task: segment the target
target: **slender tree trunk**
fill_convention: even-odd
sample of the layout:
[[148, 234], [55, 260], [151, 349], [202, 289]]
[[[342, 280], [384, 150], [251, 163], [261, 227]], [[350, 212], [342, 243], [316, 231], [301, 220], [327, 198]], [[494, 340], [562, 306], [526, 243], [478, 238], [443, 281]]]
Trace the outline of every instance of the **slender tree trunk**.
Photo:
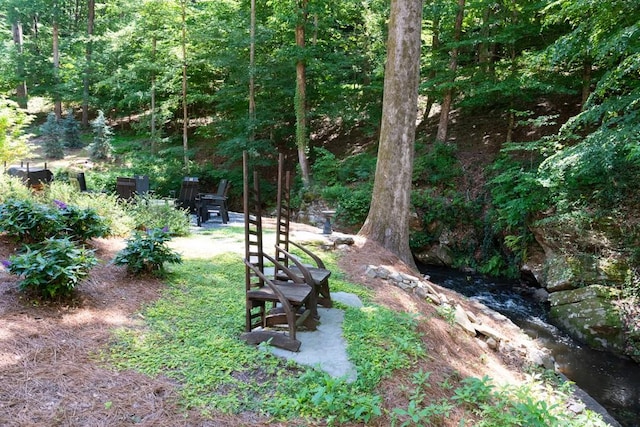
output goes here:
[[[150, 106], [151, 111], [150, 114], [150, 125], [151, 147], [151, 152], [155, 154], [157, 150], [158, 132], [156, 126], [157, 119], [156, 104], [156, 73], [154, 68], [151, 77]], [[155, 66], [156, 57], [157, 45], [157, 38], [155, 34], [153, 34], [152, 39], [152, 62]]]
[[187, 97], [187, 68], [186, 45], [186, 0], [182, 0], [181, 4], [182, 6], [182, 57], [183, 61], [182, 70], [182, 89], [183, 123], [183, 142], [184, 164], [185, 169], [188, 173], [189, 168], [188, 147], [188, 120]]
[[[308, 148], [307, 129], [307, 112], [306, 89], [306, 66], [304, 58], [299, 58], [296, 64], [296, 89], [294, 102], [295, 106], [296, 122], [296, 140], [302, 180], [305, 187], [310, 187], [310, 170], [307, 155]], [[299, 49], [300, 55], [303, 54], [305, 46], [305, 26], [307, 21], [308, 11], [307, 13], [308, 0], [302, 0], [298, 3], [299, 7], [299, 14], [298, 21], [295, 32], [296, 44]]]
[[584, 111], [584, 107], [591, 93], [591, 86], [592, 64], [591, 60], [588, 56], [584, 61], [583, 65], [582, 82], [582, 87], [581, 102], [582, 108]]
[[248, 138], [250, 142], [255, 140], [256, 113], [255, 94], [255, 41], [256, 19], [256, 0], [251, 0], [250, 25], [250, 43], [249, 86], [249, 127]]
[[[432, 24], [432, 41], [431, 48], [433, 56], [437, 55], [438, 51], [440, 48], [440, 14], [438, 13], [433, 17]], [[433, 105], [435, 101], [435, 97], [431, 94], [427, 94], [427, 100], [420, 126], [422, 129], [426, 125], [429, 114]], [[426, 77], [428, 81], [429, 80], [434, 79], [437, 75], [435, 67], [432, 67]]]
[[57, 21], [54, 21], [52, 31], [52, 40], [54, 79], [55, 88], [54, 93], [54, 110], [56, 119], [60, 121], [62, 114], [62, 104], [60, 91], [59, 72], [60, 65], [59, 48], [59, 29]]
[[84, 128], [88, 128], [89, 124], [89, 106], [91, 69], [92, 55], [92, 37], [94, 29], [95, 13], [95, 0], [88, 0], [87, 7], [88, 7], [87, 14], [87, 32], [88, 40], [86, 45], [85, 56], [86, 61], [84, 77], [83, 78], [83, 93], [82, 116], [81, 123]]
[[410, 198], [411, 194], [420, 63], [422, 0], [392, 0], [387, 47], [387, 59], [385, 71], [382, 119], [378, 155], [371, 206], [366, 220], [359, 234], [379, 243], [392, 252], [411, 267], [416, 268], [409, 245], [409, 225], [411, 206]]
[[[465, 0], [458, 0], [458, 9], [456, 17], [454, 32], [454, 46], [451, 53], [450, 68], [452, 74], [451, 82], [452, 84], [455, 80], [458, 63], [458, 49], [457, 44], [460, 40], [461, 36], [462, 25], [464, 14]], [[450, 86], [445, 92], [442, 104], [438, 128], [436, 138], [437, 141], [445, 142], [447, 138], [449, 119], [449, 114], [451, 109], [453, 97], [453, 90]]]
[[26, 81], [24, 79], [24, 68], [23, 45], [23, 32], [22, 25], [19, 21], [12, 24], [13, 40], [17, 50], [18, 58], [16, 66], [16, 73], [20, 81], [16, 87], [16, 94], [17, 102], [20, 108], [26, 109], [28, 105], [28, 98]]

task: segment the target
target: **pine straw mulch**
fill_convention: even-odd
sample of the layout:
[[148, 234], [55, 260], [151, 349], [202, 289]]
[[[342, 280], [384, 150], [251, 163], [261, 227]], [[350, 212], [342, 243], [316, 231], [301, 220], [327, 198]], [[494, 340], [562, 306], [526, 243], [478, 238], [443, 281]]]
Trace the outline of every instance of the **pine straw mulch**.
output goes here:
[[[16, 278], [0, 269], [0, 406], [0, 426], [21, 426], [46, 427], [59, 426], [224, 426], [275, 425], [255, 414], [203, 416], [197, 409], [186, 409], [178, 404], [178, 384], [164, 377], [153, 378], [131, 371], [115, 371], [100, 361], [100, 353], [107, 350], [113, 328], [139, 325], [143, 320], [137, 314], [143, 306], [157, 299], [164, 287], [162, 281], [152, 278], [139, 279], [129, 276], [123, 268], [104, 262], [93, 269], [89, 280], [82, 284], [72, 299], [53, 303], [42, 303], [19, 292]], [[364, 268], [367, 264], [390, 265], [403, 268], [392, 255], [370, 243], [364, 244], [357, 240], [356, 244], [341, 256], [340, 266], [351, 280], [364, 284], [374, 291], [376, 302], [401, 310], [422, 313], [421, 329], [430, 356], [409, 371], [421, 370], [432, 373], [432, 385], [447, 380], [454, 383], [462, 377], [488, 375], [499, 381], [513, 382], [521, 378], [519, 361], [507, 360], [451, 326], [436, 314], [433, 306], [379, 280], [365, 278]], [[411, 388], [411, 376], [399, 374], [384, 383], [382, 389], [385, 408], [406, 407]], [[104, 261], [111, 260], [122, 246], [122, 240], [100, 239], [94, 242], [98, 257]], [[0, 259], [6, 259], [15, 249], [15, 245], [0, 235]], [[457, 425], [460, 415], [455, 408], [450, 417], [442, 422], [443, 427]], [[429, 399], [435, 402], [448, 391], [434, 386]], [[371, 425], [387, 426], [390, 420], [384, 416]], [[451, 292], [440, 289], [452, 298], [456, 298]]]

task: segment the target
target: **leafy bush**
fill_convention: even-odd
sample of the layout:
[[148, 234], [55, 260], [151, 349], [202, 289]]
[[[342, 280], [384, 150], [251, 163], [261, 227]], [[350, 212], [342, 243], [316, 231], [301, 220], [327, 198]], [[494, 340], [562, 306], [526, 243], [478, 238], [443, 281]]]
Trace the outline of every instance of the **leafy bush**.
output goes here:
[[136, 203], [129, 206], [128, 210], [133, 218], [136, 229], [158, 229], [166, 228], [175, 236], [185, 236], [189, 234], [190, 220], [187, 210], [176, 208], [173, 204], [167, 203], [160, 199], [149, 198], [143, 199], [139, 198]]
[[108, 234], [109, 229], [104, 220], [93, 209], [81, 208], [56, 200], [53, 201], [56, 207], [34, 201], [30, 199], [11, 199], [0, 205], [0, 230], [19, 240], [27, 242], [38, 242], [50, 237], [62, 237], [66, 236], [73, 240], [85, 241], [94, 237], [102, 237]]
[[347, 187], [340, 185], [336, 185], [324, 188], [321, 192], [323, 199], [336, 206], [336, 220], [348, 226], [358, 226], [364, 223], [368, 214], [370, 206], [372, 191], [372, 184], [367, 183], [352, 187]]
[[33, 117], [27, 114], [19, 108], [18, 104], [3, 97], [0, 97], [0, 161], [9, 163], [18, 159], [27, 157], [30, 151], [29, 146], [26, 141], [26, 136], [23, 131], [26, 126], [32, 121]]
[[16, 256], [11, 257], [9, 261], [4, 263], [11, 273], [23, 276], [19, 286], [21, 290], [34, 290], [44, 297], [49, 298], [69, 295], [97, 262], [93, 252], [82, 247], [78, 247], [68, 238], [48, 238], [43, 243], [32, 246], [26, 246], [26, 252]]
[[[455, 155], [456, 149], [454, 145], [437, 142], [433, 146], [431, 150], [427, 152], [426, 147], [417, 144], [416, 151], [417, 154], [414, 163], [413, 181], [427, 183], [433, 185], [443, 185], [447, 187], [454, 187], [455, 183], [454, 179], [462, 174], [462, 171]], [[422, 151], [425, 154], [418, 154]]]
[[0, 173], [0, 204], [11, 199], [30, 199], [32, 196], [31, 190], [23, 184], [21, 178], [10, 176], [7, 174]]
[[315, 148], [314, 150], [317, 156], [312, 166], [313, 178], [317, 185], [324, 186], [333, 186], [339, 184], [372, 181], [375, 171], [377, 158], [367, 153], [360, 153], [349, 156], [341, 160], [336, 159], [335, 155], [329, 151], [323, 148]]
[[61, 216], [57, 211], [46, 205], [35, 202], [29, 199], [11, 199], [0, 205], [0, 231], [6, 232], [10, 236], [24, 242], [39, 242], [49, 237], [59, 235], [64, 227]]
[[107, 229], [107, 235], [114, 236], [127, 236], [135, 226], [133, 215], [130, 211], [130, 205], [121, 203], [115, 194], [96, 192], [80, 192], [68, 183], [57, 181], [53, 181], [46, 189], [40, 200], [48, 203], [55, 204], [55, 200], [61, 201], [67, 204], [83, 209], [87, 209], [95, 211], [97, 215], [101, 217], [103, 222]]
[[157, 273], [163, 272], [164, 268], [164, 263], [182, 263], [181, 256], [168, 247], [167, 243], [170, 239], [170, 237], [168, 229], [150, 229], [143, 232], [139, 231], [135, 231], [133, 236], [127, 240], [127, 246], [117, 254], [114, 260], [115, 265], [126, 265], [129, 272], [134, 274]]
[[79, 208], [75, 206], [69, 205], [55, 199], [55, 204], [59, 207], [64, 226], [64, 232], [75, 240], [85, 241], [95, 237], [103, 237], [109, 234], [109, 228], [103, 219], [97, 213], [94, 209], [88, 208]]

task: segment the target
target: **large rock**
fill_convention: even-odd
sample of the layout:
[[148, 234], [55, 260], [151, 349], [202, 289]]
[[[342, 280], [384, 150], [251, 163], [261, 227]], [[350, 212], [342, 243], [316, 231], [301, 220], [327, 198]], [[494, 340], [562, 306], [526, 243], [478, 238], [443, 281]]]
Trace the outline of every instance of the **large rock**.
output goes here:
[[593, 348], [612, 351], [619, 353], [624, 353], [624, 338], [623, 327], [619, 310], [613, 303], [619, 292], [615, 289], [600, 285], [591, 285], [584, 288], [554, 292], [548, 297], [551, 305], [551, 317], [571, 334], [585, 342]]
[[414, 254], [415, 258], [420, 262], [427, 265], [450, 266], [453, 264], [453, 257], [451, 249], [447, 246], [442, 244], [437, 244], [433, 246], [426, 252], [419, 252]]

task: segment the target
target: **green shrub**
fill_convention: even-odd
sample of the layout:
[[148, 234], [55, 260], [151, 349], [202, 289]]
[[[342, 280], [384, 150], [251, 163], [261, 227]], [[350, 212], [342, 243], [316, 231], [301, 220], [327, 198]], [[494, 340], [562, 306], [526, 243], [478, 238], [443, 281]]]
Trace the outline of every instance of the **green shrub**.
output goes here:
[[17, 103], [7, 99], [3, 96], [0, 96], [0, 162], [5, 162], [10, 163], [16, 160], [27, 158], [30, 153], [30, 147], [27, 142], [27, 135], [25, 135], [24, 130], [34, 118], [19, 107]]
[[83, 242], [95, 237], [103, 237], [109, 234], [109, 228], [103, 219], [97, 213], [94, 209], [88, 208], [81, 208], [67, 204], [57, 200], [53, 200], [60, 210], [64, 227], [64, 231], [71, 239], [78, 240]]
[[6, 174], [0, 173], [0, 203], [3, 203], [8, 200], [13, 199], [32, 199], [32, 193], [30, 189], [24, 185], [21, 179], [16, 177], [10, 176]]
[[127, 240], [127, 246], [117, 254], [114, 260], [115, 265], [126, 265], [129, 272], [134, 274], [157, 273], [163, 272], [164, 268], [164, 263], [182, 263], [181, 255], [168, 248], [167, 242], [170, 240], [169, 229], [150, 229], [143, 232], [139, 231], [135, 231], [133, 236]]
[[80, 282], [84, 278], [88, 275], [90, 268], [95, 265], [97, 261], [92, 251], [75, 245], [69, 238], [48, 238], [43, 243], [32, 246], [26, 246], [26, 251], [3, 262], [10, 272], [23, 277], [19, 285], [21, 290], [33, 290], [47, 298], [52, 298], [60, 296], [68, 296]]
[[[456, 157], [455, 158], [456, 149], [455, 145], [436, 142], [433, 146], [431, 150], [427, 152], [426, 147], [417, 144], [416, 149], [416, 157], [414, 163], [413, 180], [422, 183], [427, 183], [433, 185], [443, 185], [447, 187], [455, 187], [455, 178], [462, 174], [462, 170]], [[420, 154], [421, 150], [425, 154]]]
[[109, 233], [109, 228], [101, 216], [93, 209], [77, 207], [58, 200], [52, 200], [55, 207], [28, 199], [11, 199], [0, 205], [0, 230], [21, 241], [30, 242], [38, 242], [50, 237], [68, 237], [73, 240], [85, 241], [94, 237], [103, 237]]
[[20, 241], [27, 242], [39, 242], [49, 237], [59, 235], [64, 228], [63, 220], [60, 214], [51, 207], [34, 201], [29, 199], [11, 199], [0, 205], [0, 231], [6, 232], [10, 236]]
[[170, 203], [166, 203], [159, 199], [149, 198], [144, 199], [139, 198], [136, 203], [128, 206], [128, 210], [132, 217], [136, 229], [160, 229], [165, 228], [171, 231], [171, 235], [176, 236], [185, 236], [189, 234], [190, 220], [187, 210], [177, 208]]
[[47, 188], [41, 200], [47, 203], [55, 203], [54, 200], [58, 200], [70, 205], [75, 206], [79, 208], [93, 210], [102, 220], [107, 229], [107, 235], [112, 236], [127, 236], [135, 227], [135, 222], [133, 217], [129, 210], [129, 205], [120, 203], [120, 202], [115, 194], [96, 192], [80, 192], [67, 183], [54, 181]]
[[349, 226], [358, 226], [364, 223], [369, 211], [372, 191], [372, 183], [366, 183], [351, 187], [345, 187], [340, 185], [336, 185], [324, 188], [321, 193], [323, 199], [336, 206], [336, 221]]

